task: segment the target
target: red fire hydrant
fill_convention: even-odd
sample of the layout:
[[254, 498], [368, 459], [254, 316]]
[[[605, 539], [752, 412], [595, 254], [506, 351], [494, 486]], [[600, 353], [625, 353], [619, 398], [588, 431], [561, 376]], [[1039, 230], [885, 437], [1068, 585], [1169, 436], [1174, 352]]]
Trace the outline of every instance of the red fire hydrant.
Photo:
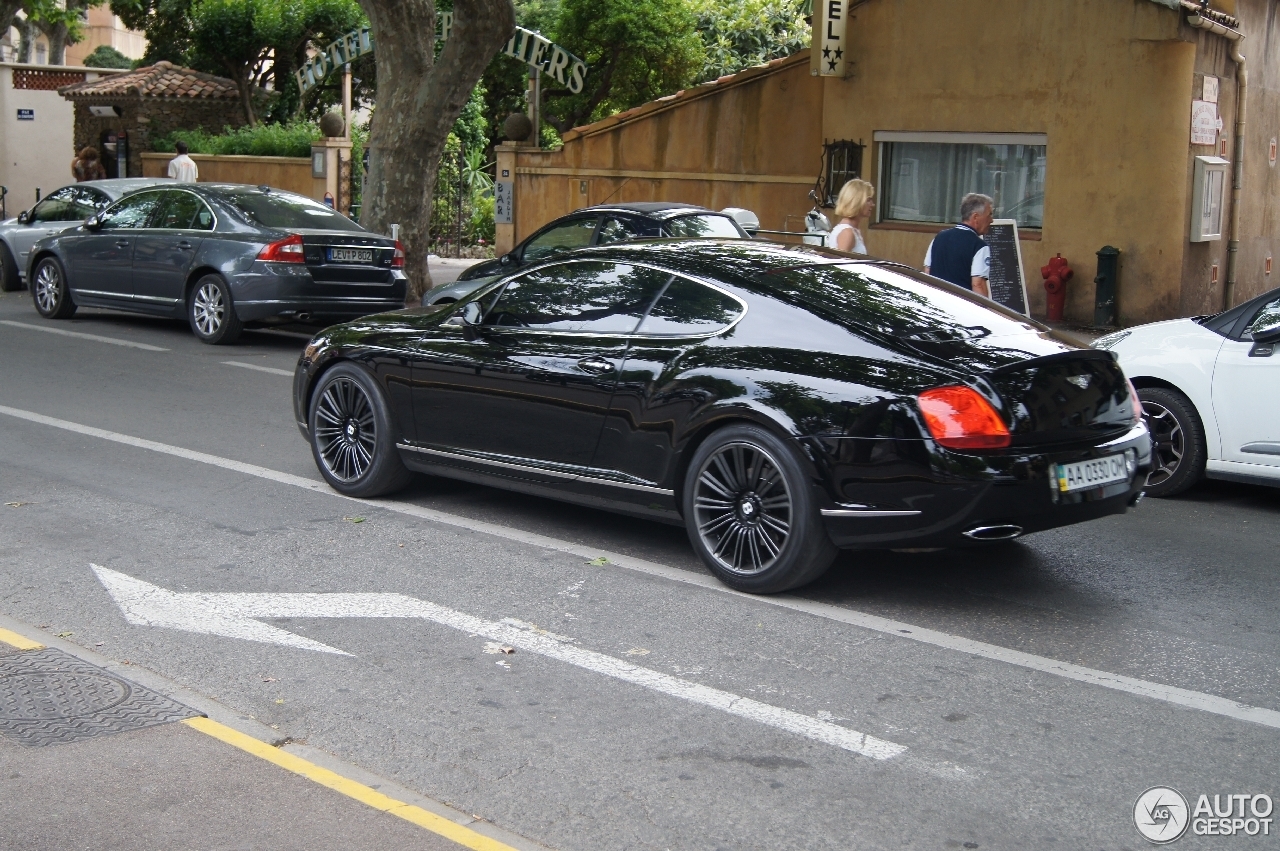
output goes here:
[[1068, 262], [1060, 253], [1041, 269], [1047, 296], [1047, 320], [1053, 322], [1063, 320], [1066, 294], [1066, 282], [1074, 276], [1074, 272], [1069, 266]]

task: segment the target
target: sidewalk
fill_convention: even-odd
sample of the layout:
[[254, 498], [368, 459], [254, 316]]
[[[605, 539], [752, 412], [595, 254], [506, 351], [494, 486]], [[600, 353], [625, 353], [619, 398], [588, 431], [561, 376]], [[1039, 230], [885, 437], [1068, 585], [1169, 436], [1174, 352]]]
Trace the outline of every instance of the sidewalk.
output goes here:
[[[107, 851], [163, 848], [169, 851], [313, 851], [324, 848], [507, 851], [539, 847], [454, 811], [302, 745], [272, 746], [269, 729], [175, 686], [163, 693], [122, 675], [123, 666], [91, 664], [92, 653], [58, 641], [63, 649], [44, 647], [31, 640], [39, 631], [2, 619], [21, 633], [0, 628], [0, 847], [9, 851]], [[203, 712], [176, 699], [175, 695], [205, 704]], [[150, 672], [137, 672], [157, 686], [166, 682]], [[238, 730], [205, 714], [235, 722]], [[268, 736], [246, 735], [246, 729]]]

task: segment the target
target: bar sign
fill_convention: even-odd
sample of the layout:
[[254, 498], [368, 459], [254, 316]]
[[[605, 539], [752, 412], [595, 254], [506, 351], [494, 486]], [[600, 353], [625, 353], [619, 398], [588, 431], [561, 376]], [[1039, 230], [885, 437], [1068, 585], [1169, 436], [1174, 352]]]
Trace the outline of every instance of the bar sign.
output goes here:
[[22, 121], [34, 121], [35, 117], [34, 109], [17, 108], [17, 120]]

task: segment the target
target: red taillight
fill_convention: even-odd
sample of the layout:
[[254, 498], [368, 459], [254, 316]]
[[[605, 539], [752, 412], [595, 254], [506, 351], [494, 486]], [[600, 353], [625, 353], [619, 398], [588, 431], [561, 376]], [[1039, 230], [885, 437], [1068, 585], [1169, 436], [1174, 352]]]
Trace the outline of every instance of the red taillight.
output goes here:
[[395, 248], [391, 264], [392, 268], [403, 268], [405, 264], [405, 253], [401, 243], [398, 239], [395, 244]]
[[303, 240], [300, 235], [294, 234], [283, 239], [269, 244], [260, 251], [257, 259], [265, 261], [293, 263], [305, 263]]
[[926, 425], [937, 443], [950, 449], [998, 449], [1008, 447], [1012, 441], [1009, 431], [997, 412], [981, 394], [967, 386], [949, 386], [928, 390], [918, 396], [918, 404]]

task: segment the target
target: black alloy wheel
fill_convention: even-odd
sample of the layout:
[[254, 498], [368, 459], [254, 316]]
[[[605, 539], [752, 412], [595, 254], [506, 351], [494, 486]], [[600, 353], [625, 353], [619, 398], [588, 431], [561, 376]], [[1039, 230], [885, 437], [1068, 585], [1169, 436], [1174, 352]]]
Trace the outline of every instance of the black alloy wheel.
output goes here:
[[229, 287], [220, 275], [210, 274], [197, 281], [188, 298], [188, 316], [190, 325], [195, 335], [203, 342], [215, 345], [228, 344], [237, 340], [243, 329], [243, 323], [236, 317]]
[[1203, 426], [1192, 402], [1179, 391], [1159, 387], [1140, 388], [1138, 393], [1152, 442], [1152, 467], [1145, 488], [1147, 494], [1154, 497], [1168, 497], [1182, 492], [1194, 485], [1203, 476], [1207, 455]]
[[797, 450], [761, 427], [744, 424], [726, 427], [710, 436], [696, 451], [687, 471], [683, 493], [683, 511], [690, 540], [700, 557], [720, 580], [735, 589], [752, 593], [777, 593], [814, 581], [827, 570], [838, 552], [823, 525]]
[[361, 368], [351, 363], [340, 363], [326, 372], [313, 394], [309, 422], [309, 428], [314, 459], [321, 473], [333, 488], [346, 495], [360, 497], [376, 497], [401, 489], [410, 481], [412, 474], [405, 468], [396, 445], [389, 408], [375, 380]]
[[71, 299], [66, 275], [61, 263], [55, 257], [46, 257], [38, 263], [33, 274], [34, 280], [31, 289], [34, 305], [42, 317], [54, 319], [67, 319], [75, 314], [77, 307]]
[[8, 292], [22, 290], [24, 286], [18, 266], [7, 244], [0, 242], [0, 291]]

